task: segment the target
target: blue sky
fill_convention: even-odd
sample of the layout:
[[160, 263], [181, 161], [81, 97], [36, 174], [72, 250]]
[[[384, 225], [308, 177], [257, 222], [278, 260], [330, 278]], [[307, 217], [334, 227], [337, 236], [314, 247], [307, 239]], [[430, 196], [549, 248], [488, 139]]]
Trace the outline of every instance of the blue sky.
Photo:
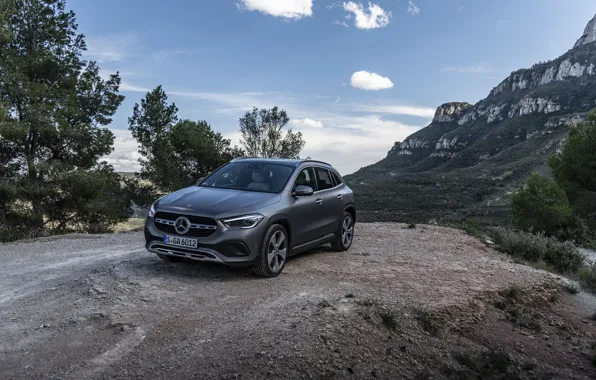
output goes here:
[[110, 126], [117, 136], [115, 151], [108, 159], [118, 170], [136, 170], [136, 144], [127, 131], [127, 119], [146, 91], [161, 84], [180, 110], [179, 117], [207, 121], [215, 129], [234, 141], [238, 140], [238, 118], [253, 107], [279, 106], [287, 110], [292, 120], [290, 127], [303, 133], [307, 144], [301, 155], [331, 161], [344, 175], [382, 159], [393, 144], [428, 124], [437, 105], [451, 101], [477, 102], [513, 70], [556, 57], [570, 49], [596, 11], [594, 0], [376, 0], [372, 2], [321, 0], [160, 0], [69, 0], [66, 5], [76, 13], [80, 32], [85, 33], [88, 47], [86, 58], [97, 60], [105, 75], [119, 70], [123, 81], [121, 91], [126, 97]]

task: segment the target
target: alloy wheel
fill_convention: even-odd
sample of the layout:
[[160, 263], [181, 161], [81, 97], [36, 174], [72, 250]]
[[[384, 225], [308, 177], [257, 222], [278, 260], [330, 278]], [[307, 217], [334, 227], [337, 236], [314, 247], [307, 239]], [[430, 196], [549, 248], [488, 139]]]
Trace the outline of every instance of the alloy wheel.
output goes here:
[[353, 237], [354, 231], [354, 227], [351, 216], [346, 216], [342, 224], [342, 243], [345, 247], [349, 247], [351, 244]]
[[268, 246], [268, 263], [271, 270], [275, 273], [279, 271], [285, 262], [287, 254], [287, 240], [285, 234], [281, 231], [277, 230], [271, 237]]

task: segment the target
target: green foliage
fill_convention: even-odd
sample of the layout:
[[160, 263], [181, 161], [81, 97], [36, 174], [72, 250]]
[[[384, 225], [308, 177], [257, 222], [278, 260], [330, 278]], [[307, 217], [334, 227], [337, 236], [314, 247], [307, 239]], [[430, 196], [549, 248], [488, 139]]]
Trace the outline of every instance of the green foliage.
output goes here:
[[411, 229], [415, 229], [417, 227], [415, 223], [411, 222], [409, 224], [408, 222], [407, 228]]
[[491, 229], [490, 231], [496, 243], [500, 246], [502, 250], [517, 258], [532, 262], [536, 262], [542, 260], [547, 247], [547, 239], [543, 236], [529, 233], [512, 231], [500, 227]]
[[585, 220], [576, 215], [571, 215], [565, 222], [553, 235], [562, 241], [571, 241], [575, 244], [584, 247], [593, 245], [593, 233], [590, 229]]
[[299, 154], [305, 144], [301, 132], [293, 133], [290, 128], [284, 137], [282, 131], [290, 119], [285, 111], [275, 107], [271, 109], [261, 109], [253, 108], [252, 112], [247, 112], [243, 117], [239, 119], [240, 127], [240, 131], [242, 135], [242, 143], [248, 155], [254, 157], [281, 158], [299, 158]]
[[[118, 73], [102, 80], [96, 63], [81, 60], [81, 54], [86, 49], [83, 36], [78, 34], [74, 12], [66, 11], [64, 0], [21, 0], [12, 2], [3, 2], [0, 11], [0, 177], [4, 187], [13, 189], [4, 193], [3, 206], [5, 210], [3, 240], [7, 236], [31, 236], [44, 232], [60, 232], [78, 228], [73, 223], [85, 229], [110, 223], [127, 210], [112, 199], [126, 199], [119, 186], [119, 182], [109, 166], [99, 163], [99, 159], [112, 151], [114, 136], [106, 127], [124, 98], [118, 92], [120, 81]], [[107, 198], [98, 192], [89, 192], [88, 185], [93, 179], [98, 189], [106, 190], [113, 198]], [[85, 180], [77, 180], [88, 171], [94, 173]], [[82, 205], [81, 200], [88, 201], [90, 205]], [[64, 204], [68, 210], [61, 210]]]
[[139, 142], [142, 168], [138, 176], [124, 180], [134, 200], [139, 205], [146, 206], [156, 199], [158, 194], [173, 191], [193, 185], [199, 178], [207, 175], [223, 164], [236, 157], [243, 156], [244, 152], [239, 148], [231, 146], [230, 141], [215, 131], [204, 121], [178, 120], [177, 114], [178, 108], [173, 104], [168, 104], [166, 94], [159, 85], [141, 100], [141, 104], [135, 104], [132, 117], [129, 118], [129, 128], [133, 136]]
[[55, 179], [60, 188], [60, 192], [55, 194], [54, 206], [49, 214], [50, 219], [58, 222], [54, 229], [57, 233], [70, 230], [85, 231], [96, 233], [109, 231], [111, 226], [127, 219], [131, 212], [130, 207], [131, 203], [130, 198], [126, 196], [120, 185], [120, 176], [114, 172], [111, 166], [102, 164], [90, 170], [77, 170], [68, 172]]
[[174, 169], [174, 155], [168, 138], [172, 128], [178, 120], [177, 115], [178, 109], [175, 104], [167, 104], [167, 95], [160, 86], [147, 93], [141, 101], [141, 105], [135, 104], [133, 110], [133, 115], [128, 119], [130, 132], [139, 144], [140, 161], [142, 168], [139, 176], [144, 180], [150, 181], [152, 185], [162, 189], [169, 189], [170, 183], [169, 179], [170, 175], [169, 170]]
[[[596, 293], [596, 264], [592, 264], [584, 267], [580, 269], [579, 274], [580, 281], [583, 286], [591, 291]], [[596, 312], [595, 317], [596, 319]]]
[[553, 155], [549, 159], [549, 165], [551, 168], [555, 179], [564, 190], [578, 213], [588, 217], [593, 220], [596, 218], [596, 112], [592, 112], [585, 122], [570, 128], [567, 139], [560, 154]]
[[528, 232], [507, 230], [507, 229], [500, 227], [490, 229], [490, 233], [503, 251], [515, 257], [534, 263], [543, 261], [557, 271], [563, 273], [575, 273], [585, 264], [585, 257], [572, 242], [561, 242], [553, 237], [547, 237], [542, 234], [533, 234]]
[[572, 214], [572, 210], [565, 193], [554, 181], [537, 173], [533, 173], [528, 179], [525, 186], [512, 195], [511, 200], [511, 212], [515, 226], [520, 229], [526, 231], [534, 231], [543, 232], [549, 235], [554, 234], [565, 222]]
[[204, 121], [195, 122], [188, 120], [183, 120], [173, 127], [169, 136], [169, 140], [175, 156], [175, 165], [176, 173], [175, 177], [170, 173], [175, 179], [170, 186], [170, 189], [181, 188], [196, 183], [197, 179], [207, 175], [225, 163], [236, 157], [244, 156], [244, 152], [239, 147], [231, 147], [230, 139], [225, 139], [221, 134], [212, 130], [211, 126]]

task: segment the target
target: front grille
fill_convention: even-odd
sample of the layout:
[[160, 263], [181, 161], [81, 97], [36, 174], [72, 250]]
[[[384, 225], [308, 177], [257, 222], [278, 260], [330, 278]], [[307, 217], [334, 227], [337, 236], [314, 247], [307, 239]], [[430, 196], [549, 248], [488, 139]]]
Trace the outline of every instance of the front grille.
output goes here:
[[[207, 217], [184, 215], [162, 212], [157, 212], [154, 217], [154, 225], [158, 230], [167, 234], [179, 235], [181, 236], [202, 238], [207, 237], [215, 233], [217, 224], [215, 220]], [[178, 234], [174, 226], [158, 222], [157, 220], [160, 219], [168, 220], [173, 222], [180, 216], [186, 217], [193, 224], [198, 224], [216, 227], [212, 229], [196, 228], [191, 228], [186, 234], [182, 235]]]
[[172, 213], [164, 212], [157, 212], [154, 217], [156, 219], [162, 219], [174, 221], [179, 217], [182, 216], [186, 217], [192, 224], [197, 224], [210, 225], [217, 226], [215, 219], [207, 217], [188, 215], [184, 215]]

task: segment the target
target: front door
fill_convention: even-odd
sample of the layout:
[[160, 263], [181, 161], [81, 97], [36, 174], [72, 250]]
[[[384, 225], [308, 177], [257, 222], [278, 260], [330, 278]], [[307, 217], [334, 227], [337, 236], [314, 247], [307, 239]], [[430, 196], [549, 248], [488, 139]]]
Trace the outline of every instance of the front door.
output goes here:
[[290, 213], [290, 221], [292, 228], [292, 248], [315, 240], [325, 235], [324, 230], [324, 211], [321, 202], [317, 202], [318, 197], [316, 195], [317, 185], [313, 168], [304, 168], [299, 173], [292, 188], [294, 189], [299, 185], [308, 186], [314, 189], [315, 194], [308, 196], [297, 196], [292, 198], [293, 203]]

